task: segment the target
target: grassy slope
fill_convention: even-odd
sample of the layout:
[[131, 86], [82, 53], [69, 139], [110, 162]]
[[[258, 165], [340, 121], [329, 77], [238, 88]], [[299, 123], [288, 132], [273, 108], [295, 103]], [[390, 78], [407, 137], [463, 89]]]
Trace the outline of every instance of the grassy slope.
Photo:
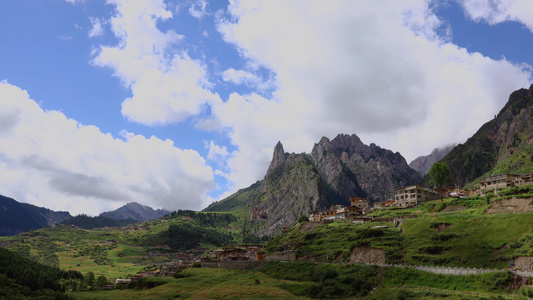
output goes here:
[[[147, 265], [157, 264], [171, 257], [164, 256], [153, 257], [149, 255], [152, 246], [160, 245], [172, 241], [177, 245], [182, 238], [190, 241], [190, 238], [169, 236], [165, 234], [171, 225], [187, 227], [190, 234], [201, 232], [201, 236], [194, 237], [202, 246], [215, 247], [221, 245], [206, 244], [203, 240], [209, 236], [216, 237], [222, 234], [232, 237], [224, 242], [239, 241], [242, 237], [242, 231], [238, 221], [229, 224], [223, 220], [212, 226], [201, 226], [199, 220], [194, 218], [191, 220], [180, 217], [173, 218], [169, 216], [164, 219], [149, 221], [143, 223], [147, 230], [135, 231], [104, 231], [67, 228], [46, 228], [29, 232], [16, 236], [0, 237], [0, 242], [12, 242], [5, 247], [44, 264], [59, 266], [59, 267], [68, 270], [76, 270], [86, 273], [92, 270], [97, 276], [103, 275], [111, 279], [122, 277], [139, 272]], [[113, 239], [119, 243], [113, 246], [103, 242]], [[150, 244], [153, 240], [154, 244]]]
[[476, 188], [483, 179], [488, 176], [504, 174], [527, 174], [532, 172], [533, 168], [533, 160], [530, 158], [533, 157], [533, 144], [527, 144], [525, 147], [516, 152], [510, 157], [505, 160], [500, 164], [499, 164], [492, 169], [481, 176], [477, 178], [464, 188], [471, 189]]
[[218, 202], [213, 203], [203, 210], [205, 212], [224, 212], [241, 211], [246, 205], [246, 203], [253, 191], [258, 187], [260, 183], [256, 182], [249, 187], [240, 190], [228, 197]]
[[[490, 206], [483, 197], [470, 199], [446, 199], [442, 203], [438, 200], [425, 203], [416, 209], [402, 210], [388, 210], [377, 213], [381, 217], [391, 217], [408, 214], [412, 217], [404, 221], [400, 229], [395, 229], [392, 222], [375, 222], [358, 225], [347, 222], [339, 222], [319, 226], [312, 230], [306, 231], [300, 226], [293, 228], [283, 235], [271, 239], [266, 248], [269, 252], [288, 249], [297, 250], [297, 256], [323, 261], [327, 255], [330, 260], [335, 257], [348, 262], [353, 247], [367, 244], [385, 251], [387, 263], [487, 268], [504, 268], [509, 266], [509, 262], [519, 256], [533, 256], [533, 212], [510, 214], [485, 214], [484, 210]], [[440, 222], [449, 226], [438, 233], [435, 228]], [[372, 226], [388, 226], [388, 229], [371, 229]], [[454, 207], [462, 207], [461, 211], [448, 211]]]
[[68, 294], [79, 299], [173, 299], [177, 298], [192, 299], [277, 299], [344, 298], [354, 299], [366, 295], [368, 299], [400, 299], [404, 298], [429, 299], [482, 299], [497, 297], [501, 299], [512, 299], [516, 297], [509, 288], [514, 279], [507, 273], [496, 273], [467, 276], [461, 276], [430, 274], [418, 270], [395, 268], [384, 268], [373, 266], [301, 263], [284, 263], [272, 262], [261, 269], [242, 271], [222, 269], [188, 269], [183, 271], [184, 278], [155, 278], [150, 280], [159, 285], [150, 289], [130, 289], [106, 291], [76, 292]]
[[239, 271], [223, 269], [189, 269], [182, 272], [187, 277], [178, 279], [170, 278], [157, 278], [155, 280], [165, 284], [151, 289], [141, 290], [120, 290], [70, 293], [70, 295], [80, 299], [172, 299], [177, 298], [206, 299], [304, 299], [294, 295], [279, 286], [290, 281], [272, 278], [264, 274], [257, 271]]

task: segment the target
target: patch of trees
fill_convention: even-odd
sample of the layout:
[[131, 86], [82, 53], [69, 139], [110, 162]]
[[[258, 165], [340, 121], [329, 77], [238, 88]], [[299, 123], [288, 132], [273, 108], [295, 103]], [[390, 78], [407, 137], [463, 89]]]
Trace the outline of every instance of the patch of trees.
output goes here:
[[194, 225], [189, 223], [185, 223], [179, 225], [173, 224], [166, 230], [154, 235], [149, 235], [145, 237], [143, 244], [148, 245], [161, 245], [165, 244], [174, 249], [182, 249], [182, 250], [195, 248], [201, 245], [199, 243], [211, 244], [220, 246], [230, 244], [235, 242], [233, 236], [229, 232], [212, 228], [208, 228]]
[[[4, 274], [9, 278], [13, 280], [16, 284], [28, 287], [32, 291], [48, 289], [55, 291], [64, 291], [64, 286], [59, 282], [66, 279], [83, 280], [83, 276], [80, 272], [71, 270], [67, 271], [58, 269], [59, 268], [41, 264], [24, 257], [16, 253], [14, 253], [4, 248], [0, 248], [0, 274]], [[10, 285], [11, 281], [7, 281]]]
[[107, 250], [111, 250], [117, 246], [115, 245], [106, 246], [96, 245], [85, 245], [82, 249], [78, 254], [73, 257], [76, 257], [77, 255], [82, 256], [89, 256], [98, 265], [110, 265], [112, 264], [111, 260], [107, 258]]
[[105, 217], [97, 216], [93, 217], [83, 214], [71, 218], [61, 223], [67, 225], [73, 225], [85, 229], [90, 230], [95, 228], [108, 227], [114, 227], [125, 226], [137, 223], [137, 221], [129, 219], [125, 220], [116, 220]]
[[229, 224], [237, 221], [237, 218], [233, 214], [225, 213], [208, 213], [198, 212], [190, 210], [177, 210], [179, 211], [174, 211], [170, 213], [167, 217], [169, 219], [175, 219], [184, 217], [188, 217], [192, 219], [197, 221], [199, 225], [203, 226], [216, 227], [218, 228], [226, 226]]

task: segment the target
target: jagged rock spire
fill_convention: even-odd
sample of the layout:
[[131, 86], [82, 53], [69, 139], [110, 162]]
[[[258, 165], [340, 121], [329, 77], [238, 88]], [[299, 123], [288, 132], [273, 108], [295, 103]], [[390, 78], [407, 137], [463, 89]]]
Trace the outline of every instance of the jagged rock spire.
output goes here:
[[274, 148], [273, 157], [267, 172], [267, 176], [282, 162], [285, 160], [285, 154], [283, 146], [279, 140], [278, 142]]

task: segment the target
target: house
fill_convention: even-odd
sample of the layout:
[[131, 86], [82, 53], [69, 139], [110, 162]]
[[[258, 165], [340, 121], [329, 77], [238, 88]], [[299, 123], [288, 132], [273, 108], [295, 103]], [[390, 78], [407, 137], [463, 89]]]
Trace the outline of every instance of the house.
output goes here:
[[360, 208], [363, 212], [363, 213], [369, 210], [370, 208], [370, 204], [366, 198], [356, 197], [350, 197], [351, 206], [355, 206]]
[[407, 187], [399, 188], [394, 190], [394, 198], [396, 206], [403, 208], [414, 206], [418, 204], [418, 202], [438, 199], [440, 198], [440, 194], [434, 190], [425, 188], [418, 185], [413, 185]]
[[384, 209], [389, 208], [395, 205], [395, 201], [393, 200], [385, 200], [387, 201], [378, 202], [374, 203], [373, 209]]
[[322, 213], [322, 220], [335, 220], [336, 216], [336, 212], [337, 210], [333, 207], [328, 210], [327, 210]]
[[115, 285], [122, 283], [130, 283], [131, 281], [131, 279], [125, 279], [117, 278], [115, 282]]
[[359, 207], [357, 206], [349, 206], [344, 209], [346, 217], [352, 217], [363, 214], [363, 210]]
[[494, 190], [495, 193], [497, 193], [497, 189], [524, 185], [529, 184], [533, 184], [533, 172], [528, 174], [507, 174], [495, 175], [486, 177], [480, 182], [480, 186], [478, 190], [478, 195], [483, 196], [487, 191]]
[[232, 260], [248, 260], [249, 258], [245, 249], [239, 248], [235, 248], [231, 249], [228, 249], [219, 254], [219, 260], [229, 261]]

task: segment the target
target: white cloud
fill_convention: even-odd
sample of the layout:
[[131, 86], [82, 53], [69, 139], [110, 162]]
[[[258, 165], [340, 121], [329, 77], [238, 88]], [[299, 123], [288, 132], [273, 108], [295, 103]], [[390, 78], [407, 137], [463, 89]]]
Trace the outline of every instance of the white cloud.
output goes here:
[[[450, 32], [433, 12], [429, 0], [384, 0], [378, 5], [372, 2], [344, 0], [324, 1], [300, 0], [230, 1], [228, 19], [221, 19], [222, 13], [217, 13], [218, 28], [227, 42], [235, 45], [245, 61], [246, 70], [227, 69], [222, 75], [222, 80], [255, 87], [258, 94], [266, 85], [250, 69], [267, 68], [275, 77], [276, 89], [268, 99], [255, 93], [243, 95], [234, 93], [222, 102], [208, 78], [207, 68], [203, 62], [193, 59], [185, 52], [184, 37], [171, 30], [163, 32], [156, 25], [172, 17], [162, 0], [130, 2], [116, 0], [116, 16], [109, 22], [120, 43], [114, 47], [101, 47], [93, 61], [95, 65], [111, 68], [127, 87], [131, 88], [133, 96], [122, 103], [122, 114], [130, 120], [150, 125], [180, 122], [190, 117], [200, 117], [206, 104], [210, 105], [213, 114], [208, 119], [199, 121], [194, 127], [226, 132], [238, 150], [218, 156], [220, 149], [213, 145], [213, 157], [227, 158], [228, 178], [238, 189], [264, 177], [274, 146], [279, 139], [290, 152], [308, 152], [322, 136], [334, 137], [339, 133], [356, 133], [366, 144], [373, 143], [400, 152], [409, 160], [419, 155], [430, 153], [435, 147], [456, 142], [463, 142], [502, 108], [512, 90], [530, 85], [531, 73], [525, 66], [514, 65], [505, 60], [496, 61], [477, 53], [471, 53], [450, 43]], [[509, 15], [516, 10], [512, 5], [504, 10]], [[274, 87], [270, 79], [267, 86]]]
[[99, 37], [97, 36], [102, 36], [104, 31], [103, 27], [104, 23], [103, 21], [97, 18], [90, 17], [90, 20], [92, 27], [89, 31], [88, 34], [90, 38]]
[[476, 21], [483, 20], [492, 25], [508, 21], [514, 21], [522, 23], [527, 26], [529, 30], [533, 32], [533, 2], [529, 0], [457, 0], [464, 8], [470, 18]]
[[215, 144], [213, 140], [208, 143], [206, 143], [206, 146], [209, 150], [207, 157], [208, 160], [213, 161], [219, 164], [219, 165], [223, 163], [229, 154], [229, 153], [226, 146], [220, 146]]
[[191, 5], [189, 9], [189, 11], [190, 15], [196, 18], [201, 20], [203, 17], [207, 15], [207, 2], [204, 0], [195, 0]]
[[58, 111], [45, 111], [22, 90], [3, 81], [0, 85], [0, 109], [1, 113], [0, 132], [0, 192], [21, 201], [58, 210], [67, 210], [75, 214], [83, 213], [96, 214], [108, 209], [113, 209], [130, 201], [134, 201], [154, 207], [163, 207], [167, 209], [200, 209], [208, 199], [207, 192], [215, 187], [213, 171], [196, 151], [179, 149], [169, 140], [162, 140], [153, 136], [149, 138], [122, 131], [125, 141], [103, 133], [96, 126], [85, 126], [67, 117]]
[[223, 72], [222, 77], [224, 81], [232, 82], [236, 84], [238, 84], [249, 83], [247, 84], [259, 83], [259, 78], [253, 74], [247, 71], [243, 70], [236, 70], [232, 68], [229, 69]]
[[210, 84], [206, 77], [206, 68], [202, 63], [189, 57], [186, 52], [175, 53], [171, 48], [184, 38], [172, 30], [161, 32], [156, 23], [172, 17], [172, 13], [166, 9], [162, 0], [142, 1], [133, 2], [121, 0], [112, 1], [117, 7], [116, 15], [110, 21], [112, 30], [120, 41], [118, 46], [114, 47], [102, 46], [93, 61], [94, 65], [112, 68], [116, 76], [120, 78], [126, 86], [131, 88], [133, 96], [123, 101], [122, 108], [122, 114], [130, 120], [144, 124], [153, 125], [180, 122], [201, 112], [202, 106], [205, 102], [220, 101], [218, 95], [214, 94], [209, 90]]
[[214, 106], [214, 113], [222, 124], [232, 129], [230, 137], [239, 150], [231, 155], [228, 164], [231, 168], [230, 177], [239, 188], [264, 176], [276, 141], [281, 140], [287, 151], [308, 152], [321, 136], [333, 137], [340, 133], [357, 133], [366, 144], [373, 143], [400, 152], [409, 160], [419, 155], [430, 153], [434, 147], [455, 142], [463, 142], [503, 107], [510, 93], [515, 89], [529, 86], [531, 75], [528, 70], [503, 60], [495, 61], [476, 53], [470, 53], [448, 42], [450, 36], [439, 36], [434, 32], [443, 25], [432, 12], [428, 2], [415, 0], [407, 1], [385, 1], [376, 6], [373, 2], [356, 1], [230, 1], [231, 20], [222, 20], [218, 27], [225, 40], [236, 45], [243, 57], [271, 70], [276, 74], [279, 87], [272, 99], [265, 99], [256, 95], [231, 95], [227, 103]]

